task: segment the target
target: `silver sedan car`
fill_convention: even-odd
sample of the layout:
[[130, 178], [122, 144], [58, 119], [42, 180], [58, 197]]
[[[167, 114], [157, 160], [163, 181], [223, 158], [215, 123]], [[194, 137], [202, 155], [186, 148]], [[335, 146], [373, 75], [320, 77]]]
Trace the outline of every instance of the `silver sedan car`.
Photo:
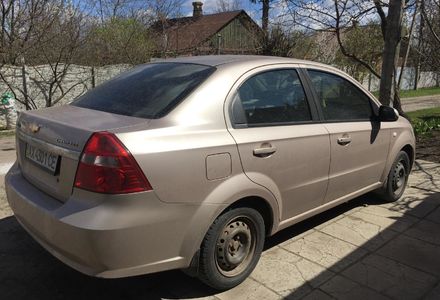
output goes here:
[[139, 66], [93, 89], [69, 105], [20, 113], [17, 130], [17, 161], [6, 176], [7, 197], [18, 221], [47, 250], [66, 264], [83, 273], [104, 278], [124, 277], [173, 269], [185, 269], [216, 289], [228, 289], [242, 282], [254, 270], [262, 251], [265, 238], [291, 225], [370, 191], [378, 190], [386, 201], [396, 201], [403, 194], [414, 159], [415, 140], [411, 124], [389, 107], [383, 106], [355, 80], [337, 69], [313, 62], [262, 56], [201, 56], [166, 60]]

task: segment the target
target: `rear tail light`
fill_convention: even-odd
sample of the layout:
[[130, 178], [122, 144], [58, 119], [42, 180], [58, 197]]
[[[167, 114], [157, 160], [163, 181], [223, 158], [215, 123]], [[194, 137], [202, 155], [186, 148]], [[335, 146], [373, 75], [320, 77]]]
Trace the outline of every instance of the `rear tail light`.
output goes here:
[[107, 132], [98, 132], [93, 134], [87, 143], [81, 156], [76, 175], [74, 186], [78, 188], [100, 193], [117, 194], [131, 193], [152, 190], [152, 187], [131, 154], [114, 134]]

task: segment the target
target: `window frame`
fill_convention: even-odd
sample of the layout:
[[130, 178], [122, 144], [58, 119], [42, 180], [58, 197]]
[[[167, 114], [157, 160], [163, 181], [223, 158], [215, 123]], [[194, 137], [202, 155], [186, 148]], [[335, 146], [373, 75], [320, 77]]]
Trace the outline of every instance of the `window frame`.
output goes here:
[[[249, 72], [243, 75], [238, 86], [236, 86], [231, 94], [228, 112], [229, 112], [229, 119], [234, 129], [245, 128], [271, 127], [272, 126], [285, 126], [320, 123], [320, 117], [317, 109], [313, 94], [307, 81], [306, 75], [303, 73], [303, 69], [297, 66], [288, 65], [284, 66], [277, 65], [272, 68], [265, 68], [256, 72]], [[276, 122], [261, 123], [255, 124], [249, 124], [247, 121], [242, 104], [236, 97], [240, 88], [250, 79], [264, 73], [276, 71], [284, 71], [286, 70], [290, 70], [297, 73], [299, 80], [304, 92], [305, 99], [309, 109], [311, 119], [307, 121]], [[237, 122], [237, 116], [238, 116], [244, 122]]]
[[[321, 123], [340, 123], [363, 122], [370, 122], [377, 121], [377, 117], [379, 106], [372, 98], [370, 95], [369, 95], [359, 86], [360, 84], [340, 74], [325, 69], [317, 68], [313, 66], [305, 66], [302, 70], [304, 74], [307, 84], [310, 88], [313, 95], [313, 99], [315, 103], [316, 108], [318, 112]], [[328, 74], [334, 76], [338, 77], [348, 82], [369, 100], [369, 104], [371, 109], [372, 114], [370, 118], [360, 119], [349, 119], [329, 120], [325, 118], [320, 102], [318, 94], [314, 86], [310, 75], [309, 70], [315, 71]]]

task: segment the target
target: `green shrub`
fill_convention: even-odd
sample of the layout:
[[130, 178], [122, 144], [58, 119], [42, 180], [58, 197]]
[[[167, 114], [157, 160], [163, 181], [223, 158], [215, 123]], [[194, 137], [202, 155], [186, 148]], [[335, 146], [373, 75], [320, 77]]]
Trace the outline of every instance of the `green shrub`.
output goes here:
[[413, 126], [416, 136], [423, 136], [429, 134], [431, 131], [436, 130], [440, 130], [440, 118], [434, 117], [435, 118], [430, 118], [419, 120], [421, 119], [417, 119], [417, 120], [413, 122]]
[[410, 112], [406, 113], [409, 117], [413, 126], [416, 136], [422, 136], [429, 135], [434, 130], [440, 130], [440, 107], [436, 107], [432, 108], [426, 109]]

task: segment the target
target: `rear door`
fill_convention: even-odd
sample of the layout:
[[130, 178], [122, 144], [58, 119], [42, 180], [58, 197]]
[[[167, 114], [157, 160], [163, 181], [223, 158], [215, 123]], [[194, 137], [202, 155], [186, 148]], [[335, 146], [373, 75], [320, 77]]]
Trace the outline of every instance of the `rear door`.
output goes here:
[[308, 69], [308, 74], [317, 99], [317, 105], [325, 126], [330, 134], [331, 160], [329, 176], [329, 186], [325, 201], [329, 202], [361, 190], [379, 182], [386, 162], [390, 138], [390, 130], [380, 128], [380, 122], [375, 121], [373, 110], [373, 103], [369, 96], [353, 83], [339, 75], [316, 69]]
[[330, 149], [328, 132], [322, 124], [317, 123], [316, 107], [308, 100], [308, 93], [302, 84], [300, 72], [294, 68], [283, 66], [271, 66], [254, 70], [242, 77], [236, 85], [235, 90], [232, 95], [231, 113], [232, 123], [231, 133], [237, 143], [244, 171], [251, 180], [269, 189], [275, 196], [282, 207], [282, 220], [287, 219], [307, 211], [322, 204], [327, 186], [330, 157]]

